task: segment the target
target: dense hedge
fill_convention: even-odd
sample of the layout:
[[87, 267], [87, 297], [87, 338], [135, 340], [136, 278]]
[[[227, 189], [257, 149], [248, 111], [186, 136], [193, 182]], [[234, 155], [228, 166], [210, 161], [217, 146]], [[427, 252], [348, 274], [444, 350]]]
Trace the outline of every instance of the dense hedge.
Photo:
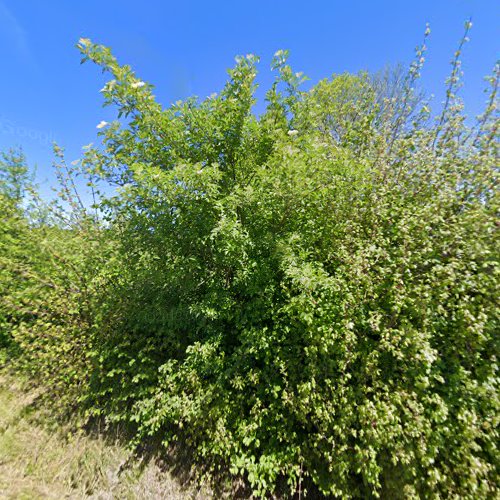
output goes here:
[[[266, 94], [267, 108], [260, 117], [252, 113], [257, 57], [239, 58], [222, 93], [203, 100], [189, 99], [164, 109], [155, 101], [151, 86], [139, 80], [128, 66], [120, 66], [107, 49], [82, 38], [79, 47], [85, 59], [91, 59], [113, 76], [102, 90], [106, 104], [115, 105], [122, 120], [101, 126], [102, 147], [88, 147], [80, 166], [67, 166], [59, 149], [60, 201], [45, 207], [30, 190], [31, 208], [21, 202], [18, 187], [30, 185], [25, 176], [16, 175], [23, 159], [5, 157], [2, 166], [2, 223], [0, 314], [3, 344], [8, 345], [11, 361], [51, 388], [55, 406], [133, 425], [139, 439], [159, 436], [166, 444], [182, 437], [204, 462], [245, 477], [257, 495], [268, 495], [284, 478], [294, 492], [307, 476], [323, 493], [346, 498], [388, 498], [492, 498], [498, 495], [498, 261], [498, 121], [495, 113], [498, 66], [492, 78], [487, 107], [475, 126], [468, 127], [458, 97], [460, 67], [457, 55], [442, 112], [432, 119], [429, 107], [413, 90], [423, 59], [424, 46], [404, 79], [381, 75], [337, 75], [301, 92], [302, 75], [292, 71], [282, 50], [275, 55], [276, 82]], [[79, 199], [72, 178], [80, 172], [86, 174], [97, 204], [90, 210]], [[103, 182], [117, 187], [112, 195], [98, 195]]]

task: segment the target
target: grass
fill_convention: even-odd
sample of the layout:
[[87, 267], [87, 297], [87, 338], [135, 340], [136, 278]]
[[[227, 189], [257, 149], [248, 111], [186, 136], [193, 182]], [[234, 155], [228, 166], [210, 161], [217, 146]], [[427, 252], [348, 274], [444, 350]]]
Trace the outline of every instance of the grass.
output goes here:
[[[203, 481], [203, 464], [193, 461], [189, 448], [179, 443], [170, 449], [155, 453], [155, 446], [145, 446], [144, 454], [140, 457], [125, 446], [127, 439], [117, 434], [111, 437], [110, 433], [77, 431], [54, 420], [46, 403], [46, 397], [41, 398], [41, 389], [29, 389], [21, 379], [2, 368], [0, 362], [0, 500], [77, 499], [126, 499], [205, 500], [213, 498], [249, 500], [253, 497], [248, 485], [240, 478], [230, 478], [223, 472], [217, 477], [209, 476]], [[315, 499], [326, 498], [307, 480], [308, 498]], [[290, 497], [284, 484], [271, 499], [280, 500]], [[296, 495], [292, 498], [300, 499], [302, 495]]]
[[208, 490], [195, 488], [189, 481], [182, 481], [156, 459], [137, 458], [118, 441], [99, 434], [93, 435], [70, 432], [65, 428], [51, 428], [36, 405], [37, 391], [25, 390], [19, 380], [9, 375], [0, 374], [0, 499], [12, 499], [21, 500], [78, 498], [107, 499], [169, 499], [173, 500], [191, 498], [205, 499], [213, 496]]

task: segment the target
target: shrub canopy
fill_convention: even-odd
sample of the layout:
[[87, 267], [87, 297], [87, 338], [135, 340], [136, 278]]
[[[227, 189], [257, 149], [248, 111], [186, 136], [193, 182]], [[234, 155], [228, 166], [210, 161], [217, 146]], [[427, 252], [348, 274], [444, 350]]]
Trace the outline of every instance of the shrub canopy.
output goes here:
[[[498, 122], [495, 111], [498, 70], [496, 66], [485, 111], [475, 126], [468, 126], [456, 93], [459, 86], [458, 54], [449, 80], [444, 108], [435, 120], [427, 103], [413, 90], [423, 61], [424, 45], [417, 52], [417, 59], [403, 78], [342, 74], [323, 80], [305, 93], [300, 86], [304, 78], [289, 67], [285, 50], [276, 53], [272, 67], [278, 76], [266, 95], [267, 109], [258, 117], [253, 112], [257, 57], [240, 57], [221, 93], [201, 101], [194, 98], [163, 108], [154, 98], [152, 86], [140, 80], [128, 66], [120, 66], [108, 49], [82, 38], [78, 49], [113, 77], [102, 90], [105, 104], [116, 107], [119, 120], [101, 126], [102, 147], [88, 147], [79, 167], [67, 166], [57, 150], [62, 202], [45, 209], [38, 204], [27, 214], [2, 180], [1, 204], [8, 215], [2, 222], [1, 324], [17, 363], [52, 386], [61, 406], [133, 425], [139, 439], [154, 435], [166, 444], [182, 438], [213, 471], [227, 466], [233, 475], [244, 475], [257, 495], [269, 495], [284, 478], [293, 492], [306, 476], [324, 493], [342, 497], [494, 497], [498, 492], [498, 275]], [[99, 216], [81, 204], [72, 184], [74, 169], [87, 174]], [[98, 197], [100, 182], [117, 187], [112, 195]]]

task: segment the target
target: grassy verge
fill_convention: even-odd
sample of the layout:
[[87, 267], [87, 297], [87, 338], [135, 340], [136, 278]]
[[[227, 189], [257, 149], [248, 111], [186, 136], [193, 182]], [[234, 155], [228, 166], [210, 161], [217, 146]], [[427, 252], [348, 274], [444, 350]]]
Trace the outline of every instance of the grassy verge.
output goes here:
[[117, 441], [99, 434], [92, 436], [82, 433], [70, 433], [60, 428], [52, 429], [35, 404], [37, 396], [36, 391], [25, 391], [17, 379], [0, 373], [0, 499], [60, 499], [64, 498], [129, 499], [167, 498], [172, 500], [190, 498], [211, 498], [209, 491], [199, 491], [190, 485], [186, 486], [154, 459], [132, 459], [129, 451]]

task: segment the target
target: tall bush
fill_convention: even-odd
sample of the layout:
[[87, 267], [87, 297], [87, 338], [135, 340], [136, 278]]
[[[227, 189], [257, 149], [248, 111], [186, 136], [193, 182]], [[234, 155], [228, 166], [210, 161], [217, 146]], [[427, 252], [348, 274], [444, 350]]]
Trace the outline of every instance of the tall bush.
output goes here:
[[[460, 84], [459, 51], [454, 62], [442, 111], [433, 119], [427, 102], [414, 91], [426, 46], [420, 47], [407, 75], [390, 90], [388, 81], [365, 74], [332, 76], [307, 91], [300, 90], [304, 77], [290, 68], [285, 50], [277, 52], [272, 66], [278, 76], [266, 95], [267, 108], [260, 117], [253, 113], [257, 57], [240, 57], [221, 93], [201, 101], [194, 98], [163, 108], [154, 98], [152, 86], [140, 80], [128, 66], [120, 66], [108, 49], [83, 38], [78, 45], [85, 59], [94, 61], [113, 77], [102, 90], [105, 104], [115, 106], [120, 120], [101, 124], [102, 147], [89, 147], [81, 163], [92, 179], [114, 185], [117, 191], [100, 202], [102, 220], [88, 222], [92, 230], [75, 229], [70, 240], [53, 225], [43, 229], [66, 240], [64, 254], [78, 256], [89, 285], [69, 300], [79, 311], [74, 323], [63, 317], [62, 332], [46, 352], [77, 352], [78, 399], [90, 414], [134, 425], [139, 439], [154, 435], [167, 444], [181, 438], [214, 470], [225, 467], [247, 479], [257, 495], [269, 495], [284, 478], [293, 492], [307, 476], [323, 493], [341, 497], [494, 497], [498, 492], [498, 312], [498, 155], [496, 103], [499, 70], [496, 66], [485, 111], [475, 126], [468, 126], [457, 92]], [[40, 325], [31, 323], [14, 335], [29, 353], [40, 344]], [[85, 320], [81, 315], [82, 304], [88, 304]], [[59, 302], [49, 317], [59, 315]]]

